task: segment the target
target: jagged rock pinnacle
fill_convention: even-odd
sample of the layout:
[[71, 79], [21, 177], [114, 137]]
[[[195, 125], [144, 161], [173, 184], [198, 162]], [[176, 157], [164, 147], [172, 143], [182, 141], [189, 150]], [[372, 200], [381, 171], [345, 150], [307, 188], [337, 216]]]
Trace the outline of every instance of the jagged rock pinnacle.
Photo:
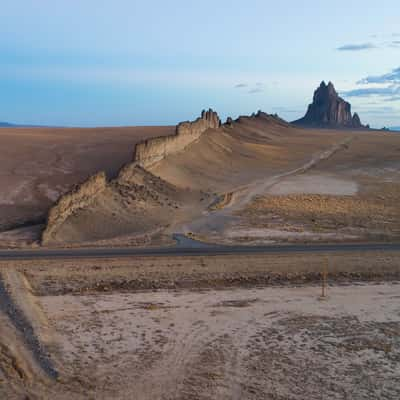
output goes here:
[[326, 85], [325, 81], [322, 81], [320, 85], [314, 92], [313, 101], [308, 107], [306, 115], [302, 118], [292, 123], [307, 126], [328, 127], [351, 128], [364, 128], [357, 113], [352, 116], [351, 109], [351, 105], [339, 96], [332, 82], [330, 82]]

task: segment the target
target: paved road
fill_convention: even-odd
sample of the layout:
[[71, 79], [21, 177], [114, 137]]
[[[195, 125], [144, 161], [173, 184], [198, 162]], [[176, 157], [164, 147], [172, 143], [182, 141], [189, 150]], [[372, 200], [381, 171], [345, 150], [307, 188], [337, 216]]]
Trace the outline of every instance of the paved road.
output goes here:
[[200, 244], [192, 245], [186, 243], [171, 247], [155, 248], [102, 248], [58, 249], [18, 250], [0, 250], [0, 260], [45, 259], [88, 258], [109, 258], [124, 257], [147, 256], [196, 256], [219, 255], [252, 254], [268, 254], [309, 253], [342, 252], [390, 251], [400, 251], [400, 243], [384, 243], [380, 244], [376, 243], [366, 244], [311, 244], [252, 246], [225, 246]]

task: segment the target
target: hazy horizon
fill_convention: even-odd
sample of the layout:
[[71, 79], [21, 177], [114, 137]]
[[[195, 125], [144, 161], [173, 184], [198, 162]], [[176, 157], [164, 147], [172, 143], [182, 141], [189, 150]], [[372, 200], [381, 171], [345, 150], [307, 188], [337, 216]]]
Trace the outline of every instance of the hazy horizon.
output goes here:
[[0, 82], [2, 89], [0, 104], [0, 121], [19, 124], [61, 126], [82, 126], [173, 125], [182, 120], [192, 119], [204, 108], [213, 107], [223, 118], [251, 113], [261, 109], [269, 113], [277, 113], [289, 122], [303, 116], [316, 88], [322, 80], [333, 82], [340, 95], [352, 104], [352, 109], [360, 115], [362, 122], [378, 128], [385, 126], [400, 126], [400, 31], [398, 27], [397, 4], [394, 0], [378, 4], [372, 0], [348, 2], [340, 0], [327, 7], [315, 0], [303, 3], [256, 1], [250, 6], [238, 1], [221, 0], [217, 5], [209, 0], [193, 4], [173, 0], [167, 3], [158, 1], [147, 4], [135, 1], [119, 0], [110, 3], [88, 0], [83, 2], [17, 0], [3, 6], [0, 42]]

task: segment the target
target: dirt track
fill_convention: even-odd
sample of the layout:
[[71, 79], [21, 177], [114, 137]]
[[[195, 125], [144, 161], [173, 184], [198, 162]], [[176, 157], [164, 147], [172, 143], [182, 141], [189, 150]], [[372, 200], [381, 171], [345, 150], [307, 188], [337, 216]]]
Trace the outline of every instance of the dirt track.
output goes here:
[[37, 337], [31, 324], [28, 317], [24, 315], [16, 305], [6, 287], [0, 275], [0, 312], [1, 312], [8, 316], [9, 320], [11, 321], [18, 332], [22, 333], [25, 340], [25, 344], [32, 353], [40, 368], [51, 378], [57, 378], [58, 374], [47, 354]]

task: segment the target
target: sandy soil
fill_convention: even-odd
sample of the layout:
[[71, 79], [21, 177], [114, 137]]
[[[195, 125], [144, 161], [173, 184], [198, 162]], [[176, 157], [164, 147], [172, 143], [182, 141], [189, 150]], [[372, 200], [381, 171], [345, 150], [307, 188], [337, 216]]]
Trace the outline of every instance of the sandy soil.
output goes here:
[[[397, 159], [400, 149], [398, 135], [381, 135], [377, 132], [347, 133], [347, 138], [342, 140], [340, 149], [335, 143], [329, 149], [315, 154], [310, 161], [304, 163], [302, 167], [272, 176], [267, 176], [230, 193], [231, 202], [227, 204], [226, 197], [221, 196], [221, 207], [215, 207], [200, 218], [184, 226], [184, 231], [188, 231], [203, 240], [222, 243], [239, 243], [255, 244], [279, 242], [394, 240], [398, 240], [400, 233], [400, 217], [398, 205], [400, 198], [400, 164]], [[315, 140], [320, 140], [316, 132]]]
[[343, 179], [338, 176], [327, 174], [319, 174], [310, 172], [305, 174], [288, 177], [270, 188], [267, 193], [273, 195], [305, 194], [339, 195], [343, 196], [348, 195], [355, 195], [358, 191], [358, 185], [355, 181]]
[[[153, 257], [114, 259], [0, 262], [0, 398], [11, 399], [189, 399], [239, 398], [244, 399], [321, 399], [322, 392], [327, 398], [396, 399], [400, 392], [398, 380], [400, 360], [399, 257], [398, 253], [370, 253], [273, 255], [196, 257]], [[328, 298], [321, 301], [321, 274], [328, 260]]]
[[139, 141], [149, 137], [174, 133], [174, 127], [124, 127], [122, 128], [99, 128], [87, 129], [73, 128], [69, 129], [59, 128], [0, 128], [0, 145], [2, 149], [0, 181], [0, 227], [2, 231], [25, 224], [41, 223], [50, 205], [63, 193], [92, 174], [104, 169], [109, 176], [113, 176], [123, 164], [132, 159], [134, 146]]
[[[398, 200], [397, 195], [400, 183], [400, 135], [373, 131], [306, 130], [281, 124], [272, 119], [243, 117], [229, 126], [208, 132], [182, 152], [166, 158], [149, 169], [166, 187], [150, 188], [149, 197], [145, 199], [146, 185], [142, 193], [111, 185], [88, 209], [77, 212], [66, 221], [59, 234], [59, 245], [138, 245], [159, 243], [159, 236], [170, 237], [174, 233], [190, 233], [207, 241], [251, 244], [292, 241], [371, 240], [398, 240], [400, 222], [399, 215], [392, 209]], [[124, 163], [131, 159], [134, 144], [143, 137], [171, 133], [172, 127], [145, 127], [84, 130], [64, 129], [1, 129], [0, 142], [8, 149], [0, 164], [4, 172], [0, 178], [0, 184], [6, 189], [0, 197], [0, 210], [1, 246], [10, 247], [33, 244], [39, 237], [45, 211], [59, 194], [88, 174], [104, 168], [111, 176]], [[378, 219], [374, 225], [370, 220], [378, 208]], [[331, 221], [336, 218], [341, 222], [335, 226]], [[264, 197], [264, 209], [259, 205]], [[302, 207], [304, 211], [299, 218], [299, 211]], [[4, 232], [9, 227], [19, 228]], [[30, 230], [22, 229], [28, 225]]]
[[[324, 301], [319, 300], [319, 289], [314, 287], [241, 289], [195, 293], [186, 291], [173, 293], [166, 292], [114, 294], [99, 296], [62, 296], [41, 298], [44, 309], [58, 332], [62, 335], [61, 357], [74, 375], [90, 377], [97, 398], [176, 399], [279, 399], [294, 398], [320, 399], [322, 394], [331, 399], [346, 396], [356, 399], [394, 399], [400, 395], [400, 347], [397, 338], [400, 332], [398, 285], [379, 285], [336, 287], [329, 288], [329, 298]], [[117, 385], [127, 385], [122, 393], [115, 390]]]
[[[290, 192], [285, 186], [282, 194], [270, 194], [256, 198], [239, 212], [241, 225], [238, 224], [226, 233], [226, 237], [250, 237], [267, 239], [294, 240], [303, 238], [317, 241], [329, 239], [336, 240], [398, 240], [400, 236], [400, 210], [398, 206], [400, 198], [400, 182], [373, 182], [364, 181], [362, 188], [355, 194], [326, 194], [325, 185], [321, 185], [322, 191], [314, 186], [309, 193], [297, 194], [298, 185], [294, 184], [293, 188]], [[340, 186], [338, 192], [342, 193], [347, 188], [345, 184]], [[336, 188], [332, 184], [329, 188], [332, 193]], [[325, 194], [314, 194], [317, 192]]]

